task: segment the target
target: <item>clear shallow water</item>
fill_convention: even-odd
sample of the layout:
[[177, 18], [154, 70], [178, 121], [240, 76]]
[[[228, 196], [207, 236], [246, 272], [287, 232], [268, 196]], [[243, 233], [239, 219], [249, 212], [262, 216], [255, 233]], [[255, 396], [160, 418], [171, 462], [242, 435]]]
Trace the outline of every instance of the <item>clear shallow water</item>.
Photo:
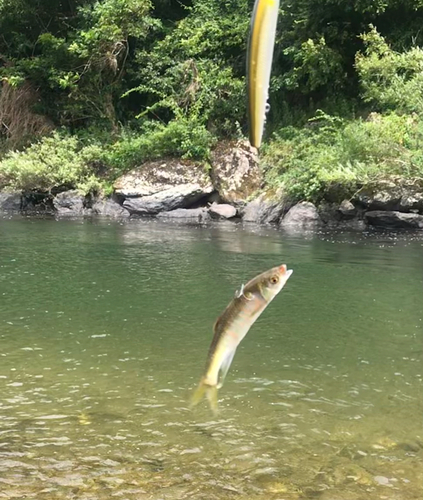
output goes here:
[[[231, 224], [200, 228], [150, 222], [69, 221], [6, 219], [0, 222], [0, 498], [74, 499], [221, 499], [234, 498], [287, 500], [317, 498], [324, 500], [381, 499], [409, 500], [423, 497], [423, 238], [415, 236], [339, 234], [297, 235], [268, 230], [246, 230]], [[241, 283], [268, 268], [284, 262], [295, 271], [287, 286], [259, 319], [241, 345], [220, 394], [220, 413], [215, 419], [205, 403], [192, 411], [188, 408], [189, 398], [201, 375], [212, 335], [212, 325]]]

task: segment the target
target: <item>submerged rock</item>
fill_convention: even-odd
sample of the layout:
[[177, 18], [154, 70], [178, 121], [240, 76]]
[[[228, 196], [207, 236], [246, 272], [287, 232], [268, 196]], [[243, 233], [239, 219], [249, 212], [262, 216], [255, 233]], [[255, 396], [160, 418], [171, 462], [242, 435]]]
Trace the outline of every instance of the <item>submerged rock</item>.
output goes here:
[[423, 228], [423, 215], [412, 213], [405, 213], [397, 211], [370, 211], [365, 213], [365, 218], [368, 224], [379, 227], [394, 228], [409, 228], [413, 229], [418, 228]]
[[375, 482], [379, 485], [385, 486], [392, 487], [392, 484], [390, 484], [390, 479], [384, 476], [375, 476], [374, 479]]
[[208, 197], [213, 191], [213, 187], [209, 178], [202, 165], [194, 163], [183, 162], [178, 160], [169, 160], [165, 162], [161, 161], [149, 162], [121, 177], [115, 183], [114, 188], [117, 195], [124, 198], [123, 207], [133, 214], [144, 215], [154, 215], [165, 211], [169, 211], [179, 208], [188, 208], [203, 198], [205, 203]]
[[261, 171], [258, 164], [257, 150], [249, 145], [247, 141], [241, 142], [235, 144], [227, 142], [219, 144], [217, 148], [212, 151], [211, 158], [211, 176], [214, 188], [218, 191], [222, 201], [229, 203], [242, 204], [257, 191], [260, 189], [263, 181]]
[[307, 202], [301, 202], [291, 208], [290, 209], [282, 220], [280, 224], [283, 227], [288, 227], [297, 226], [301, 228], [308, 227], [314, 227], [322, 222], [318, 213], [317, 209], [313, 203]]
[[210, 206], [209, 211], [211, 217], [219, 219], [221, 218], [224, 219], [230, 219], [236, 217], [237, 213], [237, 212], [236, 208], [231, 205], [227, 204], [220, 204], [214, 203]]

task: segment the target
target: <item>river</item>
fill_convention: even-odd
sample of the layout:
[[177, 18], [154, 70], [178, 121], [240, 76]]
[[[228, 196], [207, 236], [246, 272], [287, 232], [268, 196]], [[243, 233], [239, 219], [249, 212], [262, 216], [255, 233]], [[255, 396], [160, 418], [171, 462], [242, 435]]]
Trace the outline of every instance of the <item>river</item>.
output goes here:
[[[296, 234], [223, 223], [200, 227], [145, 221], [68, 220], [7, 218], [0, 221], [0, 498], [104, 500], [244, 499], [295, 500], [314, 498], [324, 500], [423, 499], [423, 237], [415, 234], [304, 233]], [[190, 411], [189, 399], [200, 378], [212, 336], [212, 325], [241, 284], [260, 272], [283, 262], [295, 271], [285, 287], [258, 320], [240, 346], [219, 396], [219, 413], [215, 418], [205, 402]]]

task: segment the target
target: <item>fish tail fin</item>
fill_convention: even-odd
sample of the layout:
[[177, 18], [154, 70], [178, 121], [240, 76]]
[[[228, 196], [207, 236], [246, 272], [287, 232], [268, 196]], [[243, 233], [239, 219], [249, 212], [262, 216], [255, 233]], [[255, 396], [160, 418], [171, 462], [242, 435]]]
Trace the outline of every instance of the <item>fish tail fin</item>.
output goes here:
[[205, 395], [209, 403], [212, 410], [216, 415], [218, 408], [218, 396], [217, 386], [213, 385], [207, 384], [204, 378], [202, 378], [199, 385], [193, 395], [191, 402], [191, 408], [197, 405], [202, 399]]
[[206, 394], [210, 405], [211, 409], [215, 415], [218, 413], [218, 391], [217, 386], [209, 386], [209, 387]]

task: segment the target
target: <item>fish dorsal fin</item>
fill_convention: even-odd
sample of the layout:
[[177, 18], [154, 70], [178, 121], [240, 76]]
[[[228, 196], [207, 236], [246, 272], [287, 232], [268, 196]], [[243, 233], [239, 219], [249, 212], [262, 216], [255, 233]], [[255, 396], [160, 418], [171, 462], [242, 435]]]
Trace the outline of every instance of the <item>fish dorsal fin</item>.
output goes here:
[[[241, 289], [236, 291], [235, 294], [235, 299], [238, 299], [242, 297], [249, 301], [252, 300], [253, 296], [254, 295], [250, 292], [246, 292], [245, 290], [245, 286], [246, 285], [242, 284]], [[248, 284], [247, 285], [248, 287]]]
[[244, 293], [244, 284], [242, 284], [240, 290], [236, 290], [235, 294], [235, 298], [240, 298]]

